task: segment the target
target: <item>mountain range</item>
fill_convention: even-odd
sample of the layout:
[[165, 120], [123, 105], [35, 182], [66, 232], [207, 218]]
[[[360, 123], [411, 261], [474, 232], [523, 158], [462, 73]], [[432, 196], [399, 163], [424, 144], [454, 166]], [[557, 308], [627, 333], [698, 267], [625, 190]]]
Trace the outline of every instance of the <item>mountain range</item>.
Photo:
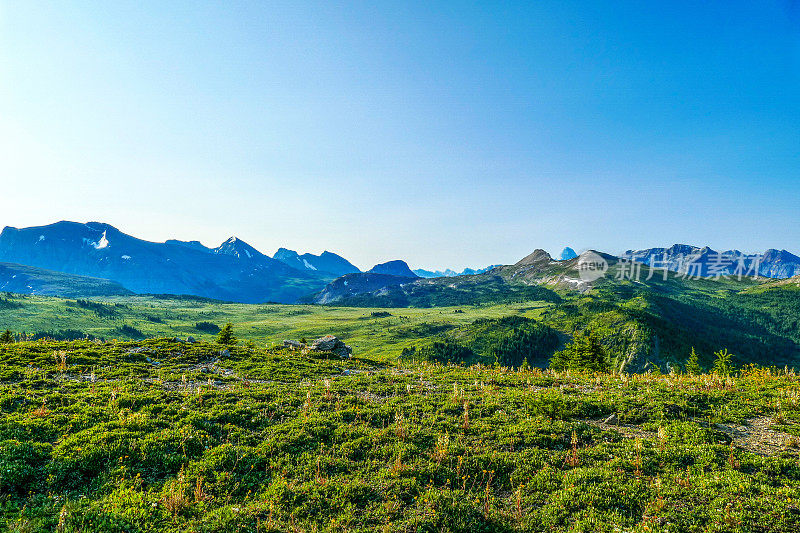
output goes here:
[[85, 223], [59, 222], [51, 225], [19, 229], [6, 226], [0, 235], [0, 261], [77, 275], [112, 280], [133, 293], [161, 293], [193, 295], [237, 302], [254, 303], [269, 301], [294, 302], [302, 295], [318, 290], [335, 277], [300, 271], [265, 255], [235, 236], [215, 248], [208, 248], [196, 241], [171, 240], [163, 243], [150, 242], [130, 236], [107, 224], [96, 222]]
[[[368, 304], [378, 302], [400, 305], [436, 305], [440, 302], [463, 302], [484, 298], [514, 298], [536, 286], [582, 290], [591, 286], [570, 271], [580, 259], [567, 247], [557, 261], [543, 250], [537, 250], [513, 265], [496, 265], [477, 270], [466, 269], [462, 272], [411, 270], [404, 261], [396, 260], [378, 264], [365, 273], [343, 257], [328, 251], [317, 255], [280, 248], [272, 258], [233, 236], [212, 249], [197, 241], [168, 240], [162, 243], [150, 242], [126, 234], [111, 225], [99, 222], [80, 223], [63, 221], [49, 225], [25, 228], [5, 227], [0, 235], [0, 291], [77, 296], [113, 295], [130, 293], [191, 295], [245, 303], [277, 302], [282, 303], [308, 302], [350, 304], [354, 301]], [[800, 275], [800, 258], [784, 250], [771, 249], [761, 255], [745, 254], [736, 250], [719, 253], [707, 247], [676, 245], [671, 247], [627, 251], [621, 258], [601, 253], [611, 265], [631, 258], [654, 269], [664, 268], [692, 276], [712, 277], [740, 273], [780, 279]]]
[[737, 250], [718, 252], [708, 247], [697, 247], [684, 244], [676, 244], [668, 248], [652, 248], [641, 250], [628, 250], [621, 257], [648, 265], [658, 269], [681, 273], [690, 276], [709, 277], [724, 276], [756, 276], [771, 278], [789, 278], [800, 274], [800, 257], [785, 250], [768, 249], [762, 254], [747, 254]]
[[331, 276], [335, 277], [339, 277], [347, 274], [360, 272], [360, 270], [351, 263], [342, 257], [329, 251], [325, 251], [319, 256], [307, 253], [301, 255], [294, 251], [284, 248], [280, 248], [272, 258], [282, 262], [287, 265], [300, 271], [309, 271]]
[[414, 269], [413, 272], [418, 276], [424, 278], [450, 277], [480, 274], [486, 272], [499, 265], [491, 265], [487, 267], [479, 269], [466, 268], [460, 272], [457, 272], [451, 269], [447, 269], [443, 271], [439, 270], [433, 271], [422, 269]]

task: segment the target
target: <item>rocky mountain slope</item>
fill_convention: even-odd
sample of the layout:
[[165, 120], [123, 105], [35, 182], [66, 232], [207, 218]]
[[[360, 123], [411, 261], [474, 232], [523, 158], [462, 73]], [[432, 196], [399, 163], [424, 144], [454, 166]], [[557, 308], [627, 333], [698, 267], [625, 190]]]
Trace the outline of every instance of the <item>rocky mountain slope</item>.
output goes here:
[[188, 294], [233, 301], [256, 303], [269, 301], [294, 302], [298, 297], [322, 288], [333, 277], [294, 269], [263, 254], [239, 239], [232, 237], [216, 248], [207, 248], [198, 242], [169, 241], [162, 243], [149, 242], [130, 236], [107, 224], [95, 222], [86, 223], [60, 222], [51, 225], [21, 229], [6, 227], [0, 235], [0, 260], [82, 276], [89, 276], [111, 280], [136, 293]]
[[405, 277], [410, 278], [416, 278], [418, 277], [409, 267], [406, 262], [399, 260], [394, 260], [384, 263], [378, 264], [371, 268], [367, 273], [377, 274], [381, 274]]
[[668, 248], [652, 248], [641, 250], [628, 250], [621, 257], [643, 263], [657, 268], [685, 274], [694, 277], [712, 277], [720, 275], [749, 276], [757, 275], [769, 278], [788, 278], [800, 274], [800, 258], [785, 250], [769, 249], [762, 254], [747, 254], [737, 250], [719, 252], [707, 247], [700, 247], [682, 244], [676, 244]]
[[273, 258], [286, 264], [291, 267], [301, 271], [307, 271], [329, 275], [336, 277], [342, 276], [346, 274], [357, 273], [361, 271], [344, 258], [332, 252], [325, 251], [318, 256], [313, 254], [307, 253], [301, 255], [294, 251], [285, 248], [281, 248], [274, 254]]

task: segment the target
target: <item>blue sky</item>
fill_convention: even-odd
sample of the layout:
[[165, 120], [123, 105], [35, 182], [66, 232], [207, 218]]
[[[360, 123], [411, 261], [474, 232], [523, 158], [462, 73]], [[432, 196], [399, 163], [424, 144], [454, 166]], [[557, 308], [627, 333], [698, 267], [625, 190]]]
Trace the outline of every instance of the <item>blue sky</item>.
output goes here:
[[406, 259], [413, 267], [455, 268], [513, 262], [540, 246], [556, 254], [565, 245], [614, 251], [680, 242], [757, 252], [772, 246], [800, 253], [800, 6], [796, 1], [642, 2], [303, 2], [46, 2], [0, 1], [0, 225], [39, 225], [63, 219], [107, 221], [132, 234], [160, 242], [168, 238], [197, 239], [214, 246], [233, 233], [268, 254], [283, 246], [304, 252], [337, 251], [362, 267], [394, 258]]

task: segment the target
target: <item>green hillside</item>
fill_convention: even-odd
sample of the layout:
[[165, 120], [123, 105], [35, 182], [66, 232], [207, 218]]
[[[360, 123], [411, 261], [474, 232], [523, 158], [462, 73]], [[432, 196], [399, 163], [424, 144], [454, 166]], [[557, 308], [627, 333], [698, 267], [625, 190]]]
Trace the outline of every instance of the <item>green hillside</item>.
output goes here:
[[0, 263], [0, 291], [35, 294], [40, 295], [56, 295], [66, 297], [85, 297], [123, 295], [133, 294], [117, 282], [99, 278], [75, 275], [23, 265], [11, 263]]
[[753, 370], [736, 377], [587, 374], [477, 366], [446, 366], [408, 360], [389, 365], [361, 357], [346, 360], [317, 358], [285, 350], [182, 343], [163, 339], [137, 342], [28, 342], [0, 345], [0, 527], [8, 531], [205, 532], [256, 531], [486, 531], [751, 531], [794, 532], [800, 528], [798, 451], [800, 382], [794, 372]]
[[[460, 346], [473, 352], [461, 362], [493, 363], [499, 355], [492, 347], [498, 343], [535, 343], [523, 337], [534, 335], [529, 324], [493, 322], [488, 328], [485, 321], [514, 317], [533, 320], [550, 329], [559, 341], [555, 349], [550, 341], [531, 349], [541, 353], [528, 362], [542, 367], [553, 350], [567, 345], [574, 335], [592, 331], [601, 337], [615, 368], [635, 372], [681, 366], [694, 346], [703, 365], [709, 368], [714, 351], [727, 348], [734, 354], [734, 362], [740, 366], [750, 363], [797, 366], [800, 361], [800, 330], [797, 312], [800, 294], [795, 285], [728, 280], [662, 280], [655, 278], [643, 283], [613, 279], [613, 275], [582, 291], [564, 289], [557, 284], [548, 286], [517, 284], [520, 290], [510, 302], [507, 293], [493, 300], [486, 291], [476, 291], [474, 303], [443, 306], [404, 307], [398, 308], [231, 304], [191, 297], [130, 296], [83, 300], [7, 295], [0, 304], [0, 327], [31, 335], [64, 338], [134, 339], [157, 336], [173, 336], [212, 340], [215, 331], [203, 327], [204, 322], [218, 327], [228, 322], [233, 323], [242, 339], [261, 345], [279, 344], [283, 339], [311, 339], [330, 333], [345, 339], [359, 354], [390, 362], [404, 353], [419, 352], [436, 342]], [[471, 294], [462, 286], [456, 290]]]

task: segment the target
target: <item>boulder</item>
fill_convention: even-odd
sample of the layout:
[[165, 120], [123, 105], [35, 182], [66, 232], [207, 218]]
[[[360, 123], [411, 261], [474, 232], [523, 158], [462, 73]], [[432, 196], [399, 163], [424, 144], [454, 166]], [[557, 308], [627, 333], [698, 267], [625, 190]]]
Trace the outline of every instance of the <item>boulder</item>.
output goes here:
[[140, 347], [135, 347], [130, 349], [125, 353], [129, 354], [150, 353], [153, 351], [148, 348], [139, 346]]
[[188, 336], [186, 342], [189, 343], [195, 343], [196, 341], [196, 339], [192, 336]]
[[351, 347], [345, 344], [335, 336], [331, 335], [327, 335], [317, 339], [311, 345], [310, 350], [314, 352], [330, 352], [342, 358], [350, 358], [352, 351]]
[[302, 350], [305, 346], [305, 345], [297, 341], [291, 340], [283, 340], [283, 346], [291, 350], [296, 351]]
[[619, 419], [617, 415], [616, 414], [612, 414], [603, 420], [604, 425], [605, 424], [612, 425], [618, 425], [619, 423]]

